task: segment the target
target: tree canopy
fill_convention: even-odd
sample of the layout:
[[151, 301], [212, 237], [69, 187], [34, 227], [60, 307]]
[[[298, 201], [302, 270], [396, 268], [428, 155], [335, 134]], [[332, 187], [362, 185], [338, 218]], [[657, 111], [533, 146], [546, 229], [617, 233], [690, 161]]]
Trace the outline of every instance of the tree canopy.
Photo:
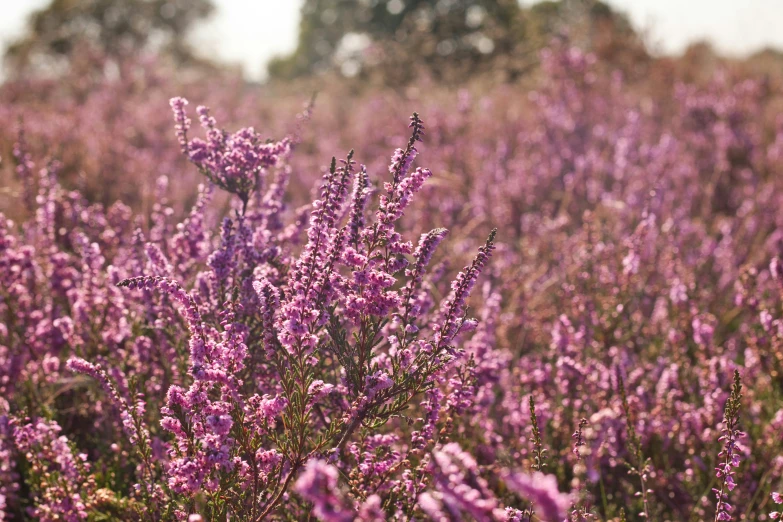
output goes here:
[[386, 81], [405, 81], [406, 76], [414, 75], [416, 67], [424, 67], [437, 78], [450, 77], [456, 79], [488, 69], [502, 70], [508, 76], [515, 77], [529, 65], [531, 52], [556, 35], [566, 33], [579, 33], [589, 39], [587, 46], [594, 46], [606, 38], [606, 32], [635, 40], [635, 35], [627, 19], [599, 0], [564, 0], [540, 2], [528, 8], [522, 7], [517, 0], [305, 0], [302, 10], [298, 45], [292, 54], [274, 59], [268, 66], [271, 77], [285, 79], [336, 69], [349, 76], [372, 70], [383, 70]]
[[197, 22], [204, 19], [213, 12], [212, 0], [52, 0], [47, 6], [33, 13], [29, 18], [27, 33], [8, 48], [5, 59], [12, 71], [21, 71], [30, 68], [54, 68], [66, 66], [74, 59], [80, 50], [88, 49], [111, 59], [117, 59], [144, 51], [168, 54], [179, 62], [193, 60], [193, 54], [186, 40], [188, 30]]

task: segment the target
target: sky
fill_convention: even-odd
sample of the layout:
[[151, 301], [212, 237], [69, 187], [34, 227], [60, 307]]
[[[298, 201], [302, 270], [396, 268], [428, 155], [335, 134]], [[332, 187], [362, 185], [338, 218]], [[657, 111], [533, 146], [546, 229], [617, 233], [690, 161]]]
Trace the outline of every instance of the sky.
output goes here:
[[[636, 28], [645, 32], [648, 41], [655, 52], [676, 54], [682, 52], [690, 42], [707, 38], [723, 53], [740, 56], [771, 46], [783, 49], [783, 0], [607, 0], [612, 6], [627, 13]], [[249, 78], [258, 80], [264, 78], [266, 61], [274, 56], [291, 51], [295, 47], [299, 14], [302, 0], [213, 0], [218, 9], [212, 19], [194, 33], [194, 41], [205, 55], [240, 64]], [[34, 10], [47, 4], [50, 0], [0, 0], [0, 48], [23, 33], [26, 17]], [[526, 6], [535, 2], [523, 1]]]

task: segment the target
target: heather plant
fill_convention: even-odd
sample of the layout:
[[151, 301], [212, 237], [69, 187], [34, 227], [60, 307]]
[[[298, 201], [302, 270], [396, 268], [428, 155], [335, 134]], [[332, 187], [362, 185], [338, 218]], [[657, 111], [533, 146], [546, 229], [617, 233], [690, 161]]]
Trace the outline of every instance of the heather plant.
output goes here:
[[[47, 105], [30, 102], [21, 85], [4, 86], [0, 111], [13, 124], [1, 130], [4, 187], [0, 233], [0, 503], [4, 518], [54, 520], [301, 520], [735, 520], [779, 517], [783, 414], [779, 404], [783, 351], [781, 320], [781, 132], [772, 93], [763, 82], [727, 71], [704, 84], [673, 83], [668, 90], [647, 92], [577, 49], [557, 45], [546, 51], [534, 86], [453, 92], [424, 88], [407, 100], [394, 93], [363, 94], [350, 102], [326, 92], [293, 123], [281, 107], [265, 107], [263, 98], [194, 86], [187, 91], [213, 101], [215, 113], [173, 99], [174, 125], [158, 94], [144, 100], [130, 73], [111, 85], [95, 85], [59, 102], [46, 85], [41, 99], [65, 109], [56, 119]], [[97, 202], [94, 191], [102, 163], [134, 180]], [[427, 129], [416, 114], [404, 136], [393, 123], [401, 108], [414, 103], [427, 115]], [[275, 140], [255, 129], [223, 130], [238, 120], [263, 122]], [[158, 81], [173, 92], [181, 84], [140, 76], [140, 87]], [[324, 158], [353, 146], [356, 150], [323, 166]], [[112, 110], [117, 92], [125, 94], [124, 111]], [[125, 197], [149, 183], [147, 196]], [[424, 142], [428, 168], [417, 166]]]
[[[160, 406], [159, 423], [170, 439], [153, 441], [145, 424], [146, 398], [118, 367], [108, 370], [81, 357], [70, 356], [66, 368], [96, 380], [121, 421], [139, 481], [128, 491], [133, 505], [127, 509], [146, 519], [185, 518], [198, 511], [212, 519], [230, 517], [258, 520], [277, 514], [284, 500], [292, 511], [292, 485], [317, 506], [306, 480], [323, 481], [333, 490], [332, 467], [311, 467], [320, 458], [347, 465], [354, 459], [369, 460], [368, 467], [352, 480], [354, 493], [368, 499], [367, 512], [378, 519], [387, 510], [413, 515], [418, 508], [417, 497], [400, 494], [412, 479], [400, 477], [402, 459], [415, 459], [419, 484], [432, 473], [427, 451], [435, 449], [437, 435], [431, 425], [420, 431], [384, 434], [383, 426], [397, 424], [413, 399], [428, 390], [432, 393], [438, 380], [464, 363], [458, 338], [476, 327], [467, 314], [466, 301], [494, 248], [494, 231], [471, 264], [460, 273], [439, 308], [423, 283], [433, 251], [446, 233], [441, 228], [423, 235], [416, 250], [393, 226], [432, 172], [422, 168], [410, 169], [425, 129], [416, 113], [411, 119], [412, 135], [405, 148], [396, 150], [374, 220], [366, 220], [369, 184], [364, 166], [357, 175], [352, 151], [340, 165], [333, 159], [310, 212], [306, 243], [298, 255], [290, 250], [302, 225], [294, 223], [294, 230], [281, 226], [279, 194], [289, 172], [282, 164], [291, 150], [291, 141], [265, 142], [250, 128], [231, 134], [220, 130], [205, 108], [198, 109], [208, 141], [188, 137], [190, 121], [185, 112], [186, 100], [172, 99], [177, 135], [183, 151], [212, 184], [238, 197], [233, 216], [225, 218], [202, 270], [195, 275], [195, 289], [189, 291], [173, 278], [176, 270], [164, 248], [154, 242], [143, 244], [143, 233], [137, 230], [131, 243], [148, 260], [113, 269], [115, 286], [143, 290], [150, 320], [136, 317], [136, 328], [155, 330], [163, 326], [159, 316], [178, 322], [151, 299], [156, 292], [179, 305], [188, 335], [173, 357], [187, 356], [187, 363], [168, 370], [175, 374]], [[81, 245], [87, 271], [100, 272], [100, 248], [81, 234], [74, 239]], [[165, 240], [167, 233], [164, 222], [156, 222], [149, 233]], [[383, 448], [389, 455], [378, 462], [363, 453]], [[183, 228], [195, 223], [204, 205], [199, 202]], [[353, 517], [355, 502], [346, 502], [343, 517]], [[120, 279], [118, 274], [135, 271], [149, 274]], [[265, 187], [271, 168], [278, 168], [278, 176]], [[85, 502], [73, 500], [77, 520]], [[65, 474], [71, 488], [78, 486], [77, 477]], [[54, 501], [44, 495], [38, 502], [45, 508]], [[16, 429], [17, 449], [27, 452]], [[28, 429], [40, 431], [42, 420]], [[148, 338], [140, 349], [151, 349]], [[356, 185], [348, 201], [349, 184]]]

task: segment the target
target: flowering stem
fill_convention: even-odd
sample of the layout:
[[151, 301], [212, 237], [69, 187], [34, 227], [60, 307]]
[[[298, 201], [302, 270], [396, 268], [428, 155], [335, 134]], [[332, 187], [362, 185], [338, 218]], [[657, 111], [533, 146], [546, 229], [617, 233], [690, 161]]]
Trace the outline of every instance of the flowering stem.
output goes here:
[[724, 448], [719, 455], [723, 460], [722, 464], [716, 468], [716, 475], [721, 481], [720, 490], [715, 490], [717, 500], [714, 522], [732, 520], [729, 512], [731, 507], [725, 500], [727, 496], [727, 491], [733, 490], [736, 484], [733, 478], [734, 471], [731, 469], [739, 466], [739, 456], [737, 452], [737, 441], [744, 434], [737, 429], [739, 417], [740, 401], [742, 396], [739, 372], [735, 369], [734, 380], [731, 393], [724, 410], [724, 426], [722, 430], [723, 435], [718, 440], [724, 440]]
[[255, 520], [255, 522], [260, 522], [275, 508], [282, 498], [290, 484], [291, 481], [296, 473], [302, 465], [301, 461], [297, 461], [293, 466], [280, 489], [273, 499], [270, 502], [267, 506]]
[[617, 371], [618, 386], [620, 394], [627, 427], [631, 451], [636, 459], [636, 466], [631, 470], [639, 476], [641, 488], [641, 493], [643, 504], [645, 520], [649, 520], [649, 512], [646, 479], [646, 471], [647, 465], [644, 460], [642, 452], [641, 443], [634, 427], [623, 379], [618, 366]]

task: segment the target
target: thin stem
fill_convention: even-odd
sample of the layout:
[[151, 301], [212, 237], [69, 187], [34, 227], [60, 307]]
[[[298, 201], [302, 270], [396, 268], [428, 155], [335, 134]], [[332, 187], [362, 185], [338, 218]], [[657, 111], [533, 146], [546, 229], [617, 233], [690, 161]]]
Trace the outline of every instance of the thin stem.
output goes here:
[[279, 491], [262, 512], [255, 520], [255, 522], [259, 522], [265, 518], [277, 505], [280, 501], [288, 488], [293, 477], [301, 466], [301, 462], [297, 462], [292, 468]]

